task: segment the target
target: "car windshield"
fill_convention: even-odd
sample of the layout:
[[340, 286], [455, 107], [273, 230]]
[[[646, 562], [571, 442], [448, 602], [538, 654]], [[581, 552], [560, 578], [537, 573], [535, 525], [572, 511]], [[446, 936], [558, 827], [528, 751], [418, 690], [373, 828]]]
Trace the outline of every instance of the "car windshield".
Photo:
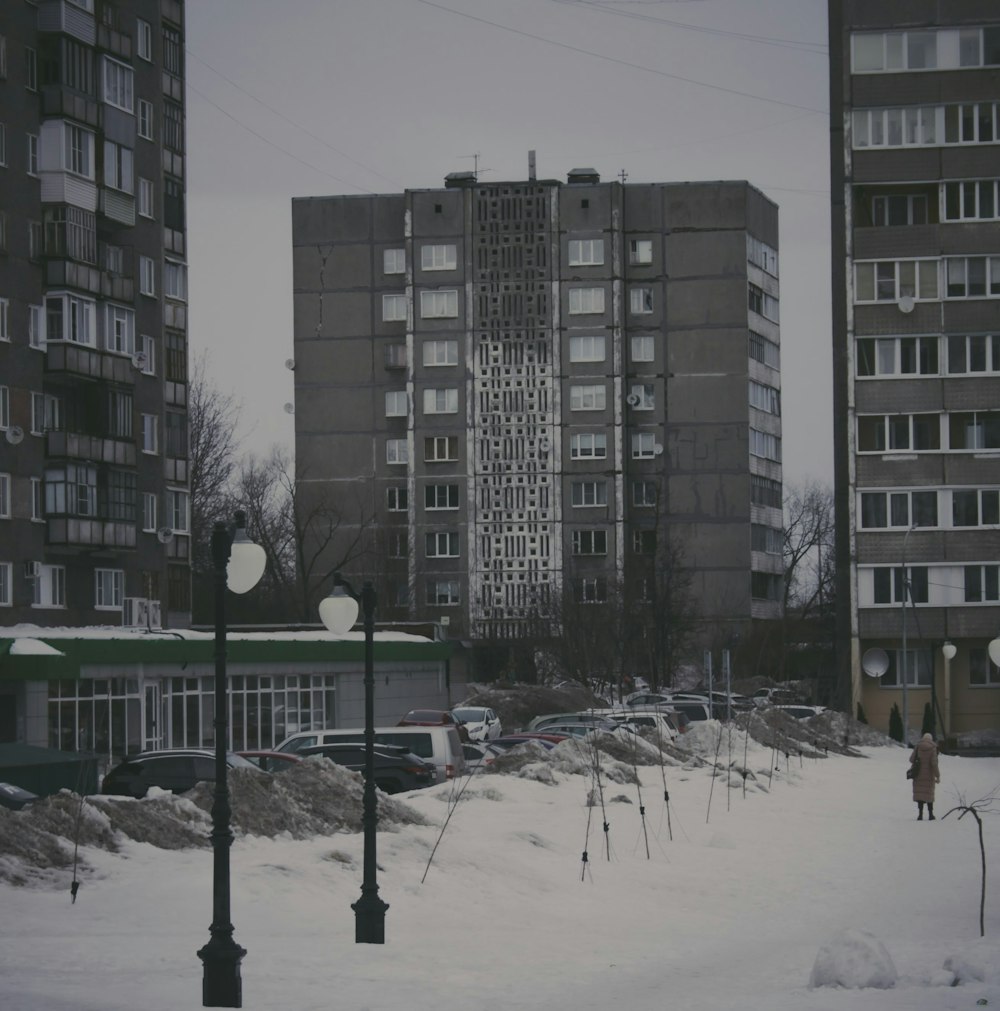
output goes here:
[[233, 768], [251, 768], [259, 771], [260, 767], [247, 759], [235, 753], [227, 753], [228, 765]]
[[452, 710], [453, 716], [461, 722], [482, 722], [485, 718], [485, 710], [474, 708], [458, 708]]

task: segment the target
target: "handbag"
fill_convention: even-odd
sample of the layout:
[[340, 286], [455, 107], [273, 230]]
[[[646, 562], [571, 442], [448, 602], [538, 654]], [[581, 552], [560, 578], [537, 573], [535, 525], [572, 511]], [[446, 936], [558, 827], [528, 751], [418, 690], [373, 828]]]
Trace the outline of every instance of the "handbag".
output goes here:
[[909, 780], [915, 779], [916, 771], [913, 767], [911, 767], [906, 770], [906, 779]]
[[910, 768], [907, 769], [906, 774], [906, 778], [909, 780], [915, 779], [919, 773], [920, 769], [920, 759], [918, 755], [912, 762]]

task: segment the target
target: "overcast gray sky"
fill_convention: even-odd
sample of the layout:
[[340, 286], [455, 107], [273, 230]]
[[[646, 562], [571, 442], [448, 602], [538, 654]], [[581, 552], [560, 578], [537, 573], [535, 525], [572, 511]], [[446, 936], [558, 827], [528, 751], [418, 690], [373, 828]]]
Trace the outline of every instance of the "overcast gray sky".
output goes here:
[[292, 354], [291, 198], [298, 196], [383, 192], [442, 186], [446, 173], [475, 168], [485, 181], [526, 179], [529, 149], [536, 149], [539, 178], [562, 178], [573, 167], [595, 167], [606, 180], [626, 171], [630, 182], [747, 179], [780, 205], [780, 267], [784, 458], [786, 482], [832, 478], [826, 0], [287, 0], [187, 0], [188, 214], [192, 353], [208, 349], [210, 375], [217, 387], [241, 400], [243, 448], [264, 455], [274, 443], [293, 448], [293, 419], [283, 408], [293, 400], [292, 374], [283, 365]]

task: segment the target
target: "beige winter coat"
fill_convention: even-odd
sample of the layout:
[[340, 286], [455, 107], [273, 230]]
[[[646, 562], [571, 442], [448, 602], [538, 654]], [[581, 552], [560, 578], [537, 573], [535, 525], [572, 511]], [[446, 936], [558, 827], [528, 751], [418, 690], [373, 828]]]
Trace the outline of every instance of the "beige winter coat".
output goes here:
[[918, 773], [912, 781], [912, 793], [914, 801], [933, 803], [935, 798], [935, 784], [940, 782], [937, 747], [930, 734], [924, 734], [911, 753], [910, 760], [911, 766], [919, 756], [920, 761]]

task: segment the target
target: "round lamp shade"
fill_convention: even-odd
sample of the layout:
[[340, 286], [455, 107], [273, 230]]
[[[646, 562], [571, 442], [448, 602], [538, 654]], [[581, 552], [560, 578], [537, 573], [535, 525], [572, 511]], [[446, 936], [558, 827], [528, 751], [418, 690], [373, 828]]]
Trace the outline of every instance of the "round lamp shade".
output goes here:
[[246, 593], [259, 583], [266, 566], [266, 553], [260, 545], [248, 540], [234, 540], [227, 568], [227, 584], [229, 589], [238, 594]]
[[945, 642], [942, 646], [942, 654], [947, 661], [953, 660], [957, 653], [957, 648], [952, 642]]
[[336, 587], [332, 593], [321, 601], [318, 608], [320, 617], [324, 625], [330, 632], [341, 634], [351, 629], [357, 620], [359, 609], [358, 602], [352, 597], [345, 593], [341, 587]]

